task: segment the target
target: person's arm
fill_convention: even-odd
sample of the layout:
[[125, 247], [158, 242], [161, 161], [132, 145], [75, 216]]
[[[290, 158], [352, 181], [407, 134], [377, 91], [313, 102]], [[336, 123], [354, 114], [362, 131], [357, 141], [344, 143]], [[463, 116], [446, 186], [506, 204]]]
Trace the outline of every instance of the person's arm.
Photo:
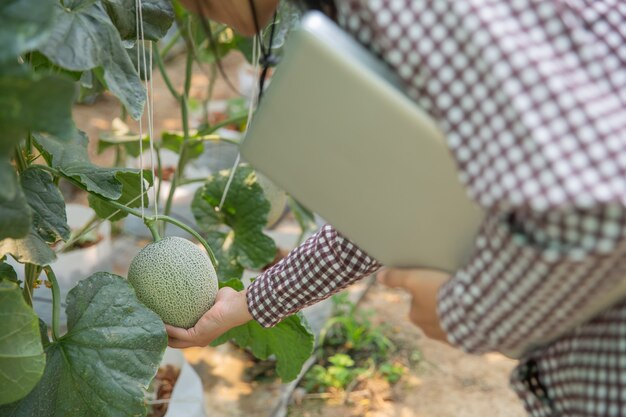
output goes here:
[[270, 327], [279, 323], [282, 319], [307, 306], [329, 297], [354, 282], [380, 269], [380, 264], [331, 227], [327, 225], [294, 250], [285, 258], [257, 278], [245, 291], [237, 292], [229, 288], [222, 288], [218, 293], [215, 305], [190, 329], [182, 329], [166, 325], [170, 347], [183, 348], [194, 346], [206, 346], [216, 338], [230, 329], [254, 319], [264, 327]]
[[[257, 30], [253, 17], [250, 0], [180, 0], [183, 5], [190, 10], [211, 19], [225, 24], [231, 27], [239, 33], [245, 36], [253, 36]], [[259, 28], [263, 28], [269, 21], [278, 5], [278, 0], [252, 0], [255, 8], [258, 21]]]
[[354, 282], [373, 273], [380, 268], [380, 264], [330, 226], [326, 225], [312, 237], [291, 252], [288, 256], [268, 270], [249, 286], [247, 296], [249, 310], [255, 320], [265, 327], [270, 327], [279, 323], [281, 319], [305, 307], [329, 297]]

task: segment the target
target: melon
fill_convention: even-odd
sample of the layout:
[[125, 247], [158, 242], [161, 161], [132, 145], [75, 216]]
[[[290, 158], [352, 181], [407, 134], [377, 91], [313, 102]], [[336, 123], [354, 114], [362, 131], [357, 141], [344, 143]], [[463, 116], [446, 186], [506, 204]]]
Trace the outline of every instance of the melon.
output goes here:
[[257, 172], [257, 181], [262, 188], [265, 196], [270, 204], [270, 209], [267, 220], [266, 227], [272, 227], [281, 217], [285, 209], [287, 201], [287, 194], [270, 180], [268, 178]]
[[194, 326], [203, 314], [213, 306], [218, 290], [218, 281], [216, 272], [207, 254], [190, 241], [179, 237], [166, 237], [143, 248], [132, 261], [128, 273], [128, 281], [134, 287], [137, 297], [141, 302], [160, 316], [164, 323], [188, 329]]

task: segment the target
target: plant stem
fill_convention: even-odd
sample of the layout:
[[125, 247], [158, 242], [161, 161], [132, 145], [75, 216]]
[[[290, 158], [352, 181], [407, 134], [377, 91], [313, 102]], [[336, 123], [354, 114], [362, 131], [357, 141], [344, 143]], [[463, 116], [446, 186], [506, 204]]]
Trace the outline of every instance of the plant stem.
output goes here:
[[25, 281], [23, 291], [23, 296], [27, 304], [32, 307], [33, 293], [35, 282], [40, 273], [40, 268], [36, 265], [27, 262], [24, 266]]
[[247, 119], [248, 115], [247, 112], [242, 114], [238, 115], [231, 118], [218, 123], [212, 126], [198, 132], [196, 136], [202, 136], [209, 135], [221, 128], [228, 125], [241, 123]]
[[173, 85], [168, 75], [166, 70], [160, 53], [158, 47], [155, 42], [153, 47], [154, 57], [160, 72], [166, 85], [166, 86], [172, 95], [176, 100], [180, 100], [180, 94], [176, 90]]
[[27, 169], [28, 165], [25, 159], [20, 145], [18, 143], [15, 148], [15, 157], [17, 168], [20, 173]]
[[56, 276], [53, 271], [49, 265], [44, 267], [45, 272], [48, 280], [51, 284], [53, 306], [52, 304], [52, 336], [54, 341], [57, 341], [60, 337], [60, 300], [61, 302], [60, 290]]
[[161, 240], [161, 237], [158, 230], [158, 226], [154, 219], [153, 218], [149, 219], [146, 218], [144, 221], [145, 224], [151, 232], [154, 242], [157, 242]]
[[173, 175], [169, 192], [164, 211], [164, 215], [170, 215], [175, 190], [181, 180], [187, 161], [188, 148], [187, 143], [189, 140], [189, 124], [188, 113], [187, 96], [183, 95], [181, 98], [181, 109], [184, 138], [176, 170]]
[[88, 221], [75, 233], [70, 238], [68, 242], [71, 245], [66, 245], [62, 248], [60, 252], [66, 252], [70, 250], [73, 245], [71, 242], [76, 242], [85, 234], [86, 234], [99, 219], [97, 215], [94, 214], [89, 221]]
[[204, 246], [215, 269], [217, 270], [218, 263], [212, 250], [204, 238], [197, 232], [192, 228], [176, 219], [168, 216], [158, 215], [155, 219], [166, 222], [171, 223], [186, 231], [192, 235]]
[[179, 28], [177, 31], [171, 39], [163, 48], [161, 52], [161, 55], [164, 61], [167, 59], [167, 55], [171, 49], [181, 37], [181, 33]]
[[187, 57], [186, 64], [185, 80], [184, 87], [184, 96], [188, 98], [190, 93], [192, 77], [193, 64], [194, 60], [193, 45], [190, 40], [187, 40], [188, 49], [186, 59]]

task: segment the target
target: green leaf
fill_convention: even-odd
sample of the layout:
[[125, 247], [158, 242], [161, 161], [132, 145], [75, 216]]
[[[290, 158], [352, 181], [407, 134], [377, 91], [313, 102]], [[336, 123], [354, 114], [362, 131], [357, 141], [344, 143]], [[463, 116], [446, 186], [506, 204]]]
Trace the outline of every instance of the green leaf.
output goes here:
[[[6, 173], [6, 179], [0, 174], [0, 178], [3, 179], [3, 183], [6, 187], [11, 189], [12, 197], [7, 198], [0, 192], [0, 240], [7, 238], [22, 238], [28, 234], [31, 228], [32, 213], [27, 203], [26, 198], [18, 182], [17, 177], [11, 166], [9, 166], [10, 171]], [[2, 162], [0, 160], [0, 167]]]
[[68, 332], [58, 340], [50, 344], [46, 350], [48, 364], [38, 385], [22, 401], [0, 408], [0, 416], [54, 417], [125, 417], [145, 415], [144, 390], [154, 377], [167, 343], [167, 339], [163, 323], [158, 316], [138, 301], [133, 290], [123, 278], [107, 273], [97, 273], [82, 281], [70, 291], [67, 298]]
[[216, 231], [207, 232], [206, 241], [213, 250], [218, 262], [217, 274], [220, 281], [227, 281], [234, 278], [241, 279], [245, 268], [238, 262], [236, 252], [233, 254], [233, 244], [232, 246], [233, 232], [228, 233]]
[[4, 263], [4, 259], [0, 258], [1, 259], [0, 264], [0, 281], [5, 280], [14, 281], [12, 282], [19, 283], [16, 272], [12, 266], [6, 263]]
[[35, 386], [41, 378], [44, 370], [46, 360], [43, 349], [40, 336], [38, 318], [32, 309], [25, 302], [19, 287], [16, 283], [5, 281], [0, 281], [0, 404], [6, 404], [19, 400], [28, 394]]
[[32, 224], [35, 231], [46, 243], [55, 243], [60, 239], [67, 240], [70, 235], [70, 229], [67, 223], [65, 204], [63, 197], [57, 186], [53, 183], [51, 174], [33, 167], [30, 167], [20, 175], [21, 185], [33, 214]]
[[127, 125], [117, 118], [113, 120], [113, 128], [111, 131], [102, 133], [99, 136], [97, 153], [100, 154], [105, 150], [112, 147], [122, 146], [128, 154], [134, 157], [139, 157], [142, 147], [144, 152], [150, 150], [150, 146], [149, 136], [145, 133], [142, 134], [141, 147], [140, 142], [139, 134], [130, 131]]
[[0, 3], [0, 61], [12, 60], [16, 60], [17, 56], [38, 46], [46, 37], [52, 21], [53, 9], [55, 4], [55, 0], [5, 0]]
[[[181, 153], [184, 142], [184, 135], [179, 132], [162, 132], [162, 147], [170, 150], [179, 154]], [[195, 158], [203, 154], [204, 149], [204, 145], [202, 141], [198, 140], [197, 142], [191, 145], [187, 144], [188, 149], [187, 152], [187, 158]]]
[[[204, 186], [197, 191], [192, 202], [192, 211], [199, 226], [209, 232], [220, 231], [224, 224], [232, 229], [232, 243], [229, 241], [228, 254], [244, 267], [252, 269], [260, 269], [273, 261], [276, 253], [276, 247], [273, 240], [263, 233], [270, 207], [261, 187], [257, 182], [255, 171], [247, 165], [238, 167], [221, 211], [217, 213], [214, 208], [218, 207], [231, 171], [222, 171], [215, 175], [210, 176]], [[217, 252], [223, 250], [219, 245]]]
[[130, 115], [136, 120], [141, 116], [146, 96], [140, 79], [123, 45], [118, 31], [101, 3], [90, 0], [65, 0], [64, 6], [58, 5], [54, 14], [55, 24], [46, 41], [39, 49], [49, 59], [57, 65], [71, 71], [85, 71], [100, 67], [104, 70], [103, 78], [111, 92], [116, 95], [128, 110]]
[[314, 336], [303, 315], [299, 313], [285, 319], [275, 327], [269, 328], [264, 328], [255, 321], [251, 321], [246, 324], [232, 329], [214, 341], [211, 345], [216, 346], [232, 339], [241, 348], [249, 348], [256, 357], [264, 360], [273, 354], [276, 358], [277, 364], [276, 371], [283, 381], [291, 381], [297, 377], [307, 359], [311, 356], [314, 346]]
[[20, 263], [31, 263], [37, 265], [44, 266], [49, 264], [56, 259], [56, 255], [39, 235], [35, 232], [31, 230], [26, 237], [19, 239], [14, 239], [8, 238], [0, 241], [0, 258], [9, 254]]
[[[129, 200], [139, 195], [138, 188], [141, 174], [139, 170], [126, 168], [107, 168], [96, 166], [90, 162], [87, 150], [88, 138], [83, 132], [78, 131], [68, 143], [64, 143], [54, 136], [44, 135], [35, 135], [36, 145], [51, 166], [58, 169], [65, 175], [81, 183], [89, 192], [97, 194], [109, 200], [118, 201]], [[148, 172], [144, 171], [143, 176], [152, 183], [152, 175]], [[135, 181], [134, 185], [130, 183]]]
[[[142, 11], [144, 39], [156, 41], [162, 38], [167, 32], [172, 24], [174, 17], [171, 1], [167, 0], [142, 0]], [[122, 39], [133, 40], [137, 39], [136, 28], [136, 11], [135, 0], [101, 0], [113, 23], [117, 28]]]
[[0, 141], [4, 141], [6, 137], [14, 141], [23, 139], [29, 130], [54, 134], [63, 139], [70, 137], [75, 128], [72, 119], [71, 108], [75, 94], [75, 88], [73, 82], [63, 77], [52, 75], [43, 75], [29, 72], [25, 66], [9, 67], [0, 67], [0, 124], [3, 128], [0, 134]]
[[[137, 198], [141, 195], [140, 176], [139, 172], [118, 171], [115, 177], [122, 185], [122, 195], [115, 201], [128, 207], [134, 208], [141, 207], [141, 198]], [[129, 215], [125, 211], [121, 211], [109, 204], [104, 200], [93, 195], [88, 195], [89, 204], [100, 218], [107, 218], [111, 221], [117, 221]], [[149, 171], [143, 170], [143, 178], [147, 181], [147, 185], [144, 189], [144, 191], [152, 185], [153, 177]], [[146, 193], [144, 197], [144, 207], [148, 207], [149, 197], [153, 193]], [[112, 214], [118, 211], [115, 215]]]

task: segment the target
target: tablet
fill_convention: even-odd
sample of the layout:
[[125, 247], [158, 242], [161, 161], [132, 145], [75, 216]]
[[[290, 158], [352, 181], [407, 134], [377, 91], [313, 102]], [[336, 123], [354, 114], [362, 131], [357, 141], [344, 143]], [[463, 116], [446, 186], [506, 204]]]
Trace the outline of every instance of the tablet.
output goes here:
[[285, 46], [284, 54], [253, 118], [241, 147], [243, 158], [310, 209], [316, 212], [343, 234], [383, 264], [395, 267], [424, 267], [453, 271], [463, 265], [471, 254], [476, 234], [484, 213], [469, 197], [459, 181], [455, 163], [445, 143], [444, 136], [433, 120], [403, 93], [401, 85], [386, 66], [324, 15], [318, 12], [308, 12], [303, 18], [300, 27], [292, 32]]

